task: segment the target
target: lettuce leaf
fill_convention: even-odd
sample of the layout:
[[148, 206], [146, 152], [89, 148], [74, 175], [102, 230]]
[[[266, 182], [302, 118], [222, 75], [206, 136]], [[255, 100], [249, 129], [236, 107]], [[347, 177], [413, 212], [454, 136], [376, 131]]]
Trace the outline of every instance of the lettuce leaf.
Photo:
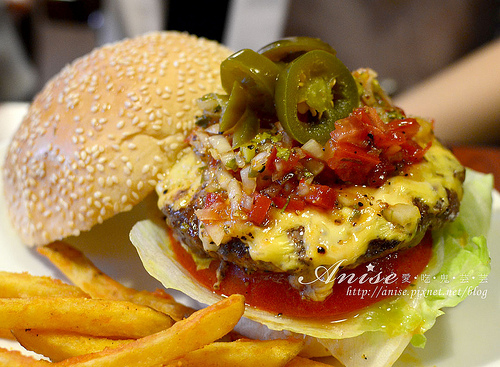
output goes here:
[[[461, 204], [460, 213], [457, 219], [442, 229], [434, 232], [433, 237], [435, 249], [433, 253], [433, 257], [424, 273], [432, 276], [419, 286], [424, 290], [420, 304], [420, 309], [423, 319], [419, 332], [421, 334], [430, 328], [434, 324], [436, 317], [443, 313], [441, 309], [445, 307], [453, 307], [462, 301], [486, 278], [490, 271], [490, 259], [485, 236], [489, 229], [491, 218], [493, 177], [468, 169], [464, 189], [464, 196]], [[411, 342], [416, 346], [424, 347], [426, 338], [415, 337]]]
[[358, 366], [361, 360], [364, 366], [390, 366], [404, 350], [404, 340], [410, 341], [415, 347], [424, 347], [426, 340], [424, 333], [433, 326], [438, 316], [443, 314], [442, 308], [455, 306], [462, 301], [486, 278], [490, 271], [490, 259], [485, 236], [489, 229], [491, 218], [493, 177], [468, 169], [464, 189], [464, 194], [459, 215], [455, 221], [433, 233], [434, 248], [432, 257], [428, 265], [414, 286], [403, 297], [383, 302], [365, 311], [365, 316], [359, 320], [368, 331], [353, 338], [337, 340], [323, 338], [321, 341], [337, 359], [347, 366]]
[[[362, 358], [365, 366], [379, 366], [390, 365], [400, 354], [410, 339], [415, 346], [424, 347], [425, 341], [424, 332], [433, 326], [437, 317], [443, 314], [442, 308], [455, 306], [465, 298], [490, 272], [490, 261], [485, 235], [488, 231], [491, 215], [493, 176], [468, 170], [464, 187], [464, 194], [459, 215], [456, 220], [433, 234], [434, 245], [433, 256], [420, 278], [399, 297], [384, 300], [362, 311], [355, 317], [332, 323], [313, 322], [309, 319], [305, 320], [281, 317], [248, 307], [245, 316], [274, 330], [286, 330], [315, 337], [338, 359], [346, 365], [354, 365]], [[143, 221], [136, 224], [130, 234], [131, 241], [136, 247], [146, 269], [151, 275], [163, 283], [165, 287], [182, 291], [190, 297], [206, 305], [218, 301], [218, 296], [194, 282], [188, 273], [172, 259], [169, 244], [170, 240], [164, 224]]]

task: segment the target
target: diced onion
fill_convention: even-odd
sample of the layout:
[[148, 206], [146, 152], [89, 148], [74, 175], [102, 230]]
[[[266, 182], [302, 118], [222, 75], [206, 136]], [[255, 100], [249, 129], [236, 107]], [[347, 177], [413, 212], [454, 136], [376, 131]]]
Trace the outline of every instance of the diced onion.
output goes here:
[[244, 167], [240, 172], [240, 174], [242, 182], [242, 187], [244, 192], [249, 195], [253, 193], [255, 191], [256, 187], [256, 178], [254, 177], [250, 177], [249, 174], [251, 170], [251, 168], [249, 164], [248, 166]]
[[326, 164], [321, 161], [311, 159], [304, 162], [303, 163], [306, 169], [311, 172], [315, 176], [322, 172]]
[[309, 192], [310, 191], [309, 186], [305, 183], [301, 181], [298, 186], [297, 193], [300, 196], [306, 196]]
[[311, 139], [305, 143], [302, 147], [302, 149], [308, 153], [311, 157], [321, 160], [324, 158], [324, 153], [323, 146], [315, 140]]
[[227, 191], [228, 189], [229, 184], [233, 178], [233, 177], [227, 170], [219, 168], [216, 173], [217, 182], [218, 182], [221, 188]]
[[237, 168], [236, 154], [234, 152], [230, 151], [223, 154], [221, 154], [220, 159], [224, 166], [230, 169]]
[[228, 195], [231, 207], [231, 209], [232, 213], [236, 213], [239, 209], [242, 195], [240, 183], [235, 179], [233, 179], [229, 182], [228, 189]]
[[416, 206], [407, 204], [395, 204], [385, 208], [382, 212], [384, 218], [393, 223], [404, 227], [408, 225], [410, 226], [416, 224], [420, 218], [420, 212]]
[[232, 150], [231, 146], [225, 137], [221, 135], [213, 135], [208, 138], [211, 145], [215, 150], [221, 154], [223, 154], [228, 152]]
[[270, 152], [261, 152], [254, 157], [251, 162], [251, 169], [255, 171], [260, 172], [264, 169], [268, 159], [270, 155]]
[[196, 101], [198, 108], [202, 109], [201, 110], [211, 111], [215, 110], [219, 105], [219, 102], [214, 98], [201, 98]]
[[215, 245], [219, 246], [222, 242], [224, 238], [225, 234], [223, 226], [223, 223], [217, 223], [213, 224], [205, 225], [204, 229], [215, 244]]
[[218, 134], [219, 132], [219, 123], [217, 123], [210, 126], [205, 129], [206, 132], [212, 134]]
[[253, 197], [245, 194], [245, 192], [242, 196], [241, 205], [242, 208], [249, 210], [251, 210], [253, 205]]

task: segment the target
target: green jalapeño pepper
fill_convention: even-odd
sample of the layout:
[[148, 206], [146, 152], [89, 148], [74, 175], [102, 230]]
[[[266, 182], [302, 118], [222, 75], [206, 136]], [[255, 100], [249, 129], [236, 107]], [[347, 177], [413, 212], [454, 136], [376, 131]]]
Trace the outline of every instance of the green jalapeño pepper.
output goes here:
[[332, 55], [336, 55], [335, 49], [325, 42], [317, 38], [305, 37], [289, 37], [269, 44], [261, 48], [258, 52], [275, 62], [290, 62], [305, 53], [314, 50], [322, 50], [331, 53]]
[[245, 90], [247, 94], [247, 100], [252, 104], [265, 111], [274, 111], [273, 101], [276, 81], [279, 71], [279, 67], [273, 62], [266, 57], [250, 49], [244, 49], [230, 56], [221, 63], [220, 74], [221, 72], [221, 85], [229, 95], [233, 89], [234, 82], [238, 82]]
[[359, 103], [359, 98], [357, 86], [351, 73], [340, 60], [330, 53], [322, 50], [312, 50], [294, 60], [279, 75], [275, 92], [275, 103], [277, 115], [283, 127], [294, 139], [303, 144], [309, 140], [314, 139], [324, 145], [330, 137], [330, 132], [334, 129], [336, 120], [347, 117]]
[[244, 113], [247, 106], [247, 98], [246, 93], [244, 89], [239, 82], [235, 81], [228, 101], [220, 119], [219, 128], [219, 132], [225, 132], [233, 127], [240, 119]]
[[234, 127], [232, 146], [233, 149], [238, 148], [250, 142], [254, 138], [258, 131], [259, 127], [259, 121], [253, 110], [248, 106], [240, 119]]

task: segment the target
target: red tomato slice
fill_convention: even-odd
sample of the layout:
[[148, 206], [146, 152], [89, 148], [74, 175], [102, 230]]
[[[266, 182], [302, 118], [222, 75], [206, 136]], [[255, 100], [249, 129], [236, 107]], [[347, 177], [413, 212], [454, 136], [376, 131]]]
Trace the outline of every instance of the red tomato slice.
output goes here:
[[326, 162], [342, 181], [355, 184], [361, 184], [365, 183], [368, 174], [380, 161], [379, 157], [375, 154], [369, 152], [366, 148], [360, 147], [350, 143], [329, 143], [333, 140], [330, 140], [327, 144], [326, 152], [329, 156]]
[[221, 295], [242, 294], [246, 297], [246, 302], [251, 306], [280, 315], [304, 318], [338, 319], [346, 315], [360, 310], [384, 299], [399, 295], [420, 277], [432, 254], [432, 236], [428, 232], [419, 245], [412, 248], [402, 250], [358, 266], [352, 269], [341, 270], [337, 275], [337, 280], [333, 286], [332, 293], [325, 301], [319, 302], [303, 299], [297, 290], [291, 287], [288, 281], [288, 275], [283, 273], [261, 272], [246, 273], [241, 267], [229, 264], [226, 274], [218, 289], [212, 288], [217, 280], [216, 273], [220, 263], [214, 259], [208, 269], [198, 270], [190, 254], [171, 236], [175, 255], [180, 264], [201, 284], [208, 289]]
[[401, 169], [407, 165], [420, 162], [431, 143], [425, 149], [411, 139], [418, 133], [420, 126], [414, 118], [397, 119], [385, 124], [381, 119], [374, 108], [367, 107], [356, 109], [350, 116], [335, 123], [335, 130], [331, 132], [331, 139], [325, 144], [325, 161], [330, 169], [334, 171], [338, 178], [344, 182], [356, 184], [366, 184], [372, 186], [381, 185], [396, 168]]
[[337, 192], [333, 189], [328, 186], [324, 185], [315, 184], [309, 186], [309, 192], [304, 198], [305, 201], [313, 205], [320, 207], [324, 209], [333, 209], [336, 205], [337, 196]]
[[267, 213], [271, 205], [272, 200], [266, 196], [256, 193], [254, 199], [253, 206], [249, 213], [249, 220], [253, 222], [258, 225], [261, 225], [264, 221], [267, 215]]

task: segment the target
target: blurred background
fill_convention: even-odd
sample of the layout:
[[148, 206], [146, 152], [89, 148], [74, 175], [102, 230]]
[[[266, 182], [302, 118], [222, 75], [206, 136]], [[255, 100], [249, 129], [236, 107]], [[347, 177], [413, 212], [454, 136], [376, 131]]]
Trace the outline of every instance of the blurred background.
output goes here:
[[399, 96], [466, 56], [497, 39], [500, 31], [500, 0], [303, 0], [226, 0], [196, 2], [173, 0], [0, 0], [0, 101], [30, 101], [43, 85], [66, 64], [97, 46], [156, 30], [181, 30], [222, 42], [232, 49], [251, 48], [256, 49], [281, 37], [297, 35], [318, 37], [330, 43], [337, 51], [339, 58], [351, 69], [368, 66], [376, 70], [385, 89], [393, 96]]

